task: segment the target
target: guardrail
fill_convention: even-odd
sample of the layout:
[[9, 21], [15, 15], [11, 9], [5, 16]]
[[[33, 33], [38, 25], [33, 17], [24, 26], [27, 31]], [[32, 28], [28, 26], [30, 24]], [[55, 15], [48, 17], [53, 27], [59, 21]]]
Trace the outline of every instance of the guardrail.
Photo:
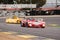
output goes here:
[[44, 16], [19, 16], [22, 18], [26, 18], [27, 17], [27, 18], [31, 17], [34, 18], [45, 17], [60, 17], [60, 15], [42, 15]]

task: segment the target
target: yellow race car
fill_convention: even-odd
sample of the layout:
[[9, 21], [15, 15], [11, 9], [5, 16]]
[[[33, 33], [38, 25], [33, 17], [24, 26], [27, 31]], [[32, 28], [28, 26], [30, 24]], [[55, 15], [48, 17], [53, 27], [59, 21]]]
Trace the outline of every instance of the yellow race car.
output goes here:
[[11, 17], [13, 18], [8, 18], [6, 19], [6, 23], [21, 23], [19, 22], [23, 19], [21, 18], [19, 18], [16, 16]]

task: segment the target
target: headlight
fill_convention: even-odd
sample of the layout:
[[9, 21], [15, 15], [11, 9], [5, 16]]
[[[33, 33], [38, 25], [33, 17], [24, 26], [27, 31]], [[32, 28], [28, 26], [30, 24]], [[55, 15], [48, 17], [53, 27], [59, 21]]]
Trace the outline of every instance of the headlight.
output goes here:
[[43, 26], [45, 26], [44, 23]]
[[32, 24], [29, 24], [29, 26], [32, 26]]

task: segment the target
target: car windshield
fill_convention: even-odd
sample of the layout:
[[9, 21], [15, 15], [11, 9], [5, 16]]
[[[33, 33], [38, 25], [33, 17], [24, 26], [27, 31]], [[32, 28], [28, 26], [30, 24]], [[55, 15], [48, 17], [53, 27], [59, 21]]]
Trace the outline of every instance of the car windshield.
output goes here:
[[31, 20], [31, 21], [36, 19], [32, 18], [26, 18], [27, 20]]
[[25, 18], [28, 20], [34, 21], [35, 19], [36, 22], [41, 21], [43, 21], [43, 18], [38, 18], [40, 19], [36, 18]]
[[35, 20], [36, 22], [41, 21], [43, 21], [43, 18], [36, 18]]

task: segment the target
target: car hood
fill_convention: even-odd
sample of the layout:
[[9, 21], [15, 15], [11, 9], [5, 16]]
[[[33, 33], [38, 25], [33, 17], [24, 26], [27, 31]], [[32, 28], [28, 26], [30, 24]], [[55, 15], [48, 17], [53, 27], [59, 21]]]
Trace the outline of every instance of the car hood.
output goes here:
[[29, 24], [33, 24], [38, 25], [43, 23], [37, 22], [28, 22]]
[[39, 22], [34, 22], [31, 24], [37, 24], [35, 25], [40, 24], [42, 23]]

